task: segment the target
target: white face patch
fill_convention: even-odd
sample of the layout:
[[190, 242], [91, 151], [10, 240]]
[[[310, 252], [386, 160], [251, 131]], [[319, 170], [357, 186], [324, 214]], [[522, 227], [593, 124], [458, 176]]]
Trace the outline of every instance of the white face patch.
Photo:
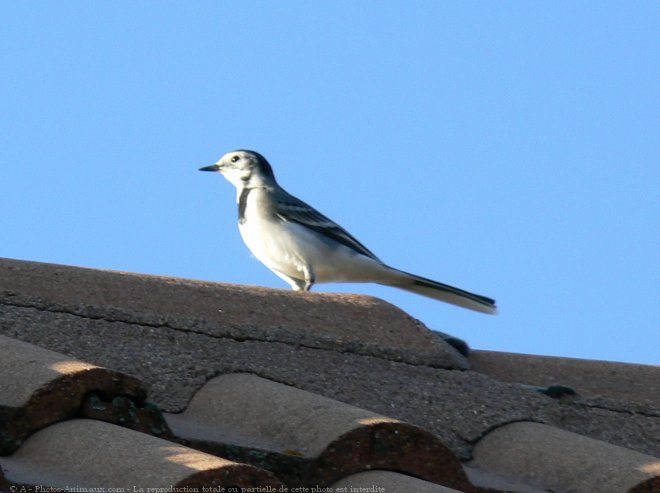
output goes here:
[[230, 152], [222, 156], [217, 162], [220, 167], [220, 171], [227, 180], [238, 189], [244, 186], [245, 182], [249, 179], [252, 173], [252, 167], [248, 156], [241, 152]]
[[220, 169], [221, 174], [233, 185], [239, 190], [244, 186], [243, 174], [244, 172], [240, 169], [223, 166]]

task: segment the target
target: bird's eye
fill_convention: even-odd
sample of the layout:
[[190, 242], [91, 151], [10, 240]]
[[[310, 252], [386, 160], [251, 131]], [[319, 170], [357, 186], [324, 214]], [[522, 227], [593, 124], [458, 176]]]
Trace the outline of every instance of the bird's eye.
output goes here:
[[238, 155], [236, 155], [231, 158], [231, 162], [233, 163], [237, 162], [240, 158]]

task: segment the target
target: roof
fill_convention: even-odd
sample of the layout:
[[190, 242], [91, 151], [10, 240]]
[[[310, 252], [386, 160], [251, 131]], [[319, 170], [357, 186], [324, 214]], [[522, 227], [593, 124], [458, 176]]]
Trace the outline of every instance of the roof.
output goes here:
[[307, 293], [0, 259], [0, 469], [0, 491], [15, 485], [39, 485], [61, 489], [101, 487], [152, 488], [215, 486], [272, 489], [330, 488], [334, 491], [362, 491], [479, 492], [493, 491], [660, 492], [660, 367], [480, 351], [465, 356], [420, 322], [382, 300], [358, 295]]

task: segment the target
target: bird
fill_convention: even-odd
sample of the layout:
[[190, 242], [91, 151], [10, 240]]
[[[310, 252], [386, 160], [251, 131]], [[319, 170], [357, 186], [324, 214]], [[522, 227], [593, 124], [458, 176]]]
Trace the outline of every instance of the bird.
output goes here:
[[371, 282], [393, 287], [483, 313], [492, 314], [497, 312], [495, 300], [388, 266], [346, 230], [311, 206], [284, 190], [277, 182], [271, 165], [263, 155], [251, 150], [240, 149], [226, 153], [214, 164], [200, 168], [199, 171], [220, 172], [236, 189], [236, 199], [238, 207], [238, 227], [244, 242], [253, 255], [274, 273], [285, 281], [296, 291], [309, 291], [315, 283], [344, 282]]

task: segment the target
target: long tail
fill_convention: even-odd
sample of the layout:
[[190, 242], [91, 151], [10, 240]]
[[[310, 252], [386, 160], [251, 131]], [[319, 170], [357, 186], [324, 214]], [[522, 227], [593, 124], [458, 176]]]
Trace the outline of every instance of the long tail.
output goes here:
[[490, 314], [497, 314], [497, 309], [495, 300], [484, 296], [471, 293], [449, 285], [444, 284], [396, 269], [392, 268], [391, 269], [402, 275], [395, 281], [382, 282], [385, 284], [431, 298], [439, 300], [455, 305], [480, 312]]

